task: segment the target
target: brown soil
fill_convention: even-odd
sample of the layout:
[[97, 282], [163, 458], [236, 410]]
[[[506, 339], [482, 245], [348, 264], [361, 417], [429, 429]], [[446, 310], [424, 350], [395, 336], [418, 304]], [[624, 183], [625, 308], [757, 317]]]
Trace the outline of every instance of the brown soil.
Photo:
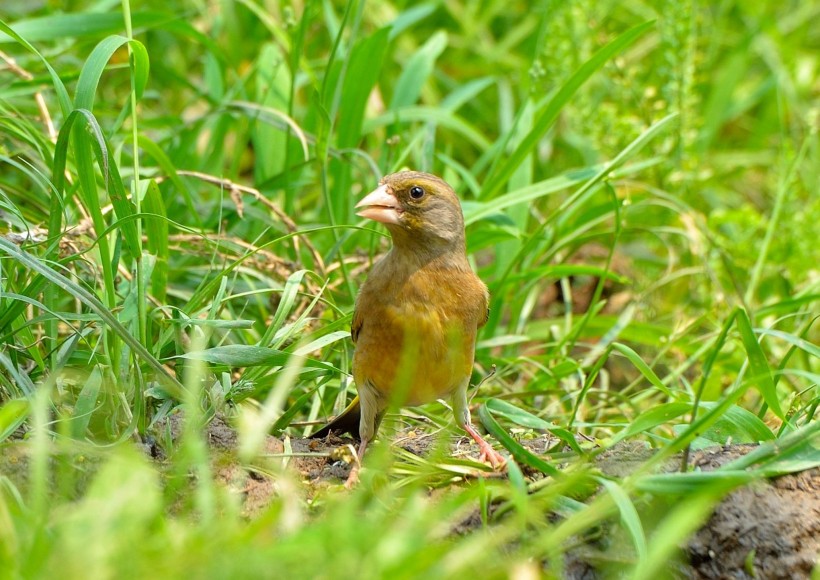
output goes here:
[[[717, 507], [708, 522], [692, 537], [684, 548], [690, 563], [668, 572], [677, 576], [700, 579], [790, 579], [809, 578], [820, 553], [820, 468], [743, 487], [729, 494]], [[285, 453], [285, 441], [269, 436], [264, 443], [262, 455], [269, 461], [287, 461], [287, 470], [300, 482], [309, 497], [328, 487], [340, 486], [348, 476], [354, 452], [351, 440], [332, 436], [325, 439], [288, 439], [289, 453]], [[216, 479], [242, 498], [243, 511], [249, 518], [266, 508], [283, 486], [293, 484], [263, 468], [241, 465], [236, 459], [237, 433], [218, 415], [207, 425], [206, 436], [214, 458], [213, 469]], [[610, 577], [600, 563], [602, 554], [617, 552], [617, 546], [602, 547], [591, 541], [568, 554], [564, 572], [565, 578], [586, 579]], [[653, 452], [640, 444], [622, 444], [600, 455], [595, 464], [606, 475], [625, 476], [645, 462]], [[19, 486], [25, 486], [29, 470], [26, 442], [17, 440], [0, 446], [0, 473]], [[145, 452], [162, 464], [182, 433], [180, 416], [173, 416], [155, 428], [155, 436], [142, 443]], [[712, 470], [749, 452], [755, 446], [735, 445], [694, 452], [689, 462], [703, 471]], [[396, 435], [394, 444], [416, 455], [427, 455], [432, 449], [436, 438], [407, 429]], [[477, 449], [468, 438], [461, 438], [450, 447], [454, 456], [477, 456]], [[544, 436], [523, 442], [533, 453], [541, 453], [555, 442]], [[472, 514], [453, 529], [454, 533], [468, 533], [481, 524], [478, 514]], [[86, 476], [77, 482], [80, 489], [94, 470], [94, 460], [85, 465]], [[674, 470], [679, 464], [679, 458], [673, 458], [662, 470]]]
[[[669, 575], [697, 579], [809, 579], [819, 560], [820, 552], [820, 467], [810, 470], [755, 483], [728, 494], [717, 506], [709, 519], [689, 540], [683, 548], [689, 562], [678, 567]], [[581, 547], [568, 555], [564, 576], [574, 580], [610, 577], [599, 572], [597, 566], [604, 569], [618, 560], [612, 554], [623, 548], [616, 543], [605, 548], [594, 544]], [[618, 445], [600, 456], [596, 464], [606, 475], [623, 477], [635, 470], [651, 456], [652, 452], [639, 443]], [[703, 472], [712, 471], [754, 450], [757, 446], [745, 444], [710, 448], [694, 452], [689, 464]], [[680, 457], [674, 457], [661, 467], [661, 471], [674, 471], [680, 468]], [[659, 508], [653, 503], [645, 511]]]
[[[710, 519], [690, 540], [685, 548], [691, 567], [679, 569], [680, 575], [698, 579], [809, 578], [820, 552], [820, 468], [754, 484], [732, 492], [718, 505]], [[320, 440], [291, 439], [290, 444], [294, 455], [289, 466], [305, 484], [313, 489], [341, 484], [348, 475], [354, 450], [350, 446], [352, 440], [332, 437]], [[602, 454], [596, 461], [597, 467], [608, 476], [624, 476], [645, 463], [653, 452], [640, 443], [620, 445]], [[690, 465], [709, 472], [751, 451], [753, 445], [734, 445], [693, 452]], [[269, 478], [258, 476], [248, 480], [246, 492], [246, 509], [250, 514], [264, 507], [276, 491]], [[417, 455], [427, 455], [435, 443], [436, 437], [406, 429], [397, 434], [394, 444]], [[580, 551], [570, 555], [565, 573], [568, 578], [604, 578]], [[231, 428], [218, 418], [208, 428], [209, 439], [215, 447], [226, 450], [236, 445], [236, 437]], [[461, 438], [452, 445], [452, 455], [477, 457], [477, 447], [467, 438]], [[521, 442], [536, 454], [555, 444], [547, 435]], [[480, 519], [476, 513], [460, 524], [454, 532], [466, 534], [473, 525], [480, 525]], [[282, 441], [269, 436], [268, 449], [281, 454]], [[679, 468], [680, 458], [672, 458], [661, 470], [670, 471]]]
[[[718, 579], [718, 578], [765, 578], [766, 579], [786, 579], [809, 578], [820, 553], [820, 468], [761, 482], [734, 491], [720, 503], [705, 526], [690, 539], [687, 550], [694, 571], [693, 578]], [[737, 447], [703, 452], [695, 464], [705, 471], [712, 470], [737, 457]]]

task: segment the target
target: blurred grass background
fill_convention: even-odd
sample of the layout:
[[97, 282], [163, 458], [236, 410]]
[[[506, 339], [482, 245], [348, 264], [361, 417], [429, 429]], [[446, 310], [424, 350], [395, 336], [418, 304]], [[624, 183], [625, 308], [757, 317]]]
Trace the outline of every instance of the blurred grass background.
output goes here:
[[[818, 276], [820, 47], [818, 2], [564, 2], [470, 1], [140, 2], [5, 2], [0, 27], [0, 335], [0, 443], [6, 451], [25, 448], [25, 486], [9, 474], [0, 476], [0, 567], [10, 576], [98, 577], [269, 575], [273, 569], [310, 577], [504, 575], [534, 568], [559, 576], [573, 539], [608, 521], [628, 538], [612, 569], [646, 579], [655, 575], [726, 491], [755, 479], [818, 465]], [[443, 458], [384, 457], [385, 472], [351, 494], [305, 491], [259, 450], [266, 432], [302, 437], [314, 422], [339, 411], [351, 393], [349, 321], [355, 294], [373, 260], [388, 244], [383, 231], [354, 217], [353, 204], [385, 174], [406, 167], [440, 174], [462, 195], [471, 261], [492, 292], [491, 319], [479, 338], [475, 382], [498, 366], [475, 400], [482, 423], [516, 458], [508, 481], [478, 480], [426, 502], [426, 488], [458, 479], [458, 464]], [[242, 462], [275, 477], [280, 487], [271, 507], [248, 521], [234, 498], [213, 481], [209, 452], [198, 425], [218, 413], [238, 418]], [[712, 474], [651, 474], [652, 467], [686, 447], [769, 441], [752, 460]], [[189, 424], [178, 451], [160, 471], [128, 442], [144, 437], [183, 404]], [[641, 442], [659, 452], [635, 476], [603, 479], [587, 461], [622, 441]], [[447, 427], [451, 413], [437, 403], [400, 417], [424, 431]], [[556, 437], [547, 458], [530, 453], [521, 443], [546, 431]], [[484, 523], [472, 534], [445, 533], [476, 506]], [[672, 505], [661, 517], [646, 508]]]

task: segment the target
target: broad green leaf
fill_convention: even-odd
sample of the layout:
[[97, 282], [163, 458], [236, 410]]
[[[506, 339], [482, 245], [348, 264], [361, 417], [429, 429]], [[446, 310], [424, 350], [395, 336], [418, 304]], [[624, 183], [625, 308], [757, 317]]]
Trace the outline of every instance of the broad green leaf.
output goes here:
[[[293, 89], [291, 86], [292, 78], [288, 65], [288, 56], [283, 48], [276, 43], [265, 43], [260, 47], [253, 66], [256, 90], [252, 95], [252, 101], [265, 111], [288, 112]], [[261, 183], [285, 170], [290, 148], [290, 131], [285, 132], [265, 121], [263, 114], [259, 119], [252, 118], [251, 134], [252, 144], [255, 154], [254, 171], [253, 175], [255, 183]], [[214, 80], [214, 84], [222, 82], [222, 73], [215, 59], [210, 59], [214, 72], [211, 76]], [[219, 100], [225, 100], [223, 95]]]
[[494, 85], [498, 81], [491, 77], [485, 77], [472, 80], [458, 87], [450, 93], [440, 102], [440, 107], [449, 112], [453, 113], [466, 104], [470, 102], [486, 89]]
[[[812, 293], [797, 297], [792, 297], [774, 302], [761, 307], [756, 310], [758, 316], [768, 316], [772, 314], [776, 314], [786, 312], [792, 312], [797, 310], [804, 305], [820, 302], [820, 294]], [[775, 332], [768, 329], [756, 329], [759, 334], [764, 334]]]
[[177, 357], [187, 359], [204, 361], [209, 363], [234, 367], [275, 366], [285, 366], [290, 361], [300, 360], [305, 368], [313, 368], [334, 371], [338, 370], [332, 365], [316, 360], [297, 356], [291, 353], [266, 347], [251, 345], [224, 345], [200, 351], [189, 352]]
[[[108, 13], [86, 11], [86, 12], [56, 14], [18, 21], [14, 24], [13, 28], [16, 33], [30, 41], [54, 41], [66, 38], [97, 37], [103, 34], [109, 34], [122, 30], [123, 24], [123, 16], [119, 11]], [[151, 12], [135, 12], [131, 14], [133, 27], [153, 27], [176, 18], [166, 13]], [[11, 36], [4, 30], [5, 34], [0, 34], [0, 43], [11, 42]]]
[[176, 168], [164, 150], [153, 141], [144, 135], [139, 135], [138, 140], [140, 149], [154, 159], [164, 173], [164, 175], [176, 188], [177, 192], [184, 200], [189, 212], [187, 215], [197, 226], [202, 226], [190, 189], [179, 176]]
[[[0, 298], [17, 301], [33, 306], [38, 309], [47, 314], [49, 318], [59, 320], [67, 325], [73, 330], [75, 330], [69, 321], [82, 319], [73, 313], [65, 313], [53, 311], [41, 302], [26, 295], [14, 293], [0, 292]], [[85, 319], [89, 320], [98, 318], [93, 316]]]
[[714, 506], [720, 499], [720, 493], [707, 492], [684, 498], [671, 509], [653, 531], [652, 540], [648, 545], [648, 552], [646, 557], [639, 560], [633, 570], [622, 576], [631, 580], [651, 580], [668, 577], [674, 574], [675, 567], [670, 564], [685, 542], [708, 518]]
[[[772, 440], [776, 437], [772, 432], [756, 415], [741, 407], [734, 405], [727, 409], [723, 415], [704, 433], [699, 436], [722, 446], [730, 441], [734, 443], [755, 443]], [[710, 402], [702, 402], [701, 406], [707, 409], [713, 408], [717, 404]]]
[[6, 440], [29, 416], [29, 402], [25, 399], [12, 399], [5, 402], [0, 408], [0, 443]]
[[343, 87], [344, 98], [341, 103], [337, 127], [338, 147], [343, 148], [350, 148], [358, 146], [361, 136], [362, 125], [367, 101], [379, 77], [387, 46], [390, 28], [383, 28], [356, 44], [353, 49]]
[[[126, 244], [133, 257], [139, 256], [141, 244], [133, 218], [134, 209], [126, 194], [116, 163], [111, 158], [111, 150], [99, 124], [91, 112], [85, 109], [76, 109], [68, 115], [59, 133], [55, 149], [52, 177], [54, 185], [49, 226], [49, 234], [54, 237], [60, 235], [63, 198], [66, 182], [66, 168], [69, 140], [73, 136], [74, 140], [75, 160], [85, 204], [92, 219], [97, 236], [102, 262], [105, 299], [109, 308], [114, 308], [116, 299], [114, 273], [115, 265], [110, 258], [111, 252], [107, 235], [107, 221], [101, 210], [91, 152], [94, 152], [117, 216]], [[89, 131], [73, 130], [79, 119], [88, 127]], [[47, 289], [47, 305], [53, 298], [51, 289]]]
[[91, 373], [87, 378], [74, 406], [74, 410], [71, 422], [71, 435], [76, 439], [84, 439], [91, 416], [96, 407], [102, 384], [102, 373], [99, 367], [95, 366]]
[[281, 344], [282, 340], [274, 341], [275, 336], [282, 326], [296, 304], [299, 289], [308, 270], [298, 270], [289, 276], [282, 291], [277, 309], [271, 322], [259, 342], [263, 345], [268, 345], [276, 343]]
[[293, 351], [294, 354], [299, 355], [304, 355], [339, 341], [344, 340], [350, 337], [350, 333], [347, 329], [342, 331], [335, 331], [322, 336], [306, 344], [300, 346]]
[[439, 2], [434, 1], [432, 2], [418, 3], [405, 5], [405, 7], [390, 25], [390, 39], [391, 41], [400, 34], [414, 25], [423, 20], [435, 12], [439, 7]]
[[271, 428], [270, 433], [275, 436], [280, 435], [290, 424], [299, 412], [308, 405], [315, 395], [315, 389], [311, 389], [303, 394], [287, 409], [277, 419]]
[[762, 444], [756, 449], [724, 466], [725, 469], [760, 469], [769, 477], [809, 469], [820, 466], [820, 421], [813, 421], [779, 439]]
[[708, 472], [677, 472], [639, 476], [635, 482], [636, 488], [645, 492], [660, 495], [684, 495], [711, 490], [717, 493], [724, 493], [741, 486], [762, 478], [763, 474], [744, 471], [721, 469]]
[[669, 397], [675, 398], [671, 391], [662, 382], [652, 370], [634, 350], [624, 344], [618, 343], [612, 343], [613, 349], [623, 354], [650, 383]]
[[612, 498], [619, 510], [621, 521], [631, 538], [639, 560], [643, 560], [647, 554], [647, 547], [646, 538], [641, 521], [640, 517], [634, 505], [629, 496], [620, 485], [613, 481], [601, 478], [599, 481], [606, 489]]
[[782, 339], [818, 359], [820, 359], [820, 347], [798, 336], [785, 332], [772, 329], [755, 329], [755, 332], [760, 335], [767, 335]]
[[692, 404], [681, 402], [673, 402], [660, 405], [652, 408], [642, 413], [625, 429], [616, 434], [610, 441], [610, 446], [622, 440], [647, 431], [664, 424], [692, 410]]
[[141, 97], [147, 84], [149, 72], [149, 61], [147, 51], [142, 43], [120, 36], [109, 36], [96, 45], [83, 66], [78, 80], [74, 104], [74, 109], [86, 109], [93, 111], [98, 86], [103, 73], [114, 53], [126, 44], [130, 46], [134, 60], [134, 85], [138, 99]]
[[145, 212], [154, 216], [143, 216], [148, 251], [156, 257], [156, 262], [153, 269], [151, 279], [151, 293], [159, 302], [164, 303], [168, 284], [168, 263], [170, 255], [169, 248], [169, 228], [166, 216], [166, 209], [162, 195], [154, 179], [148, 182], [146, 193], [142, 207]]

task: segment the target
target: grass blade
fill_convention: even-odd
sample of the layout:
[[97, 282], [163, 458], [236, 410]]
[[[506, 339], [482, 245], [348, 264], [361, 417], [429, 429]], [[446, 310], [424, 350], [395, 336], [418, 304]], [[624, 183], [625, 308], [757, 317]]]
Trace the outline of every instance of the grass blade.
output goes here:
[[538, 470], [547, 475], [558, 476], [562, 472], [534, 454], [524, 447], [508, 434], [497, 422], [486, 405], [480, 405], [478, 413], [482, 424], [487, 430], [492, 435], [509, 451], [517, 462]]
[[154, 356], [135, 338], [128, 331], [116, 318], [113, 313], [88, 291], [66, 277], [44, 264], [37, 258], [4, 239], [0, 237], [0, 249], [5, 253], [29, 269], [37, 272], [53, 284], [66, 291], [93, 311], [141, 358], [150, 366], [167, 385], [173, 389], [172, 395], [179, 396], [184, 392], [184, 388]]
[[745, 310], [738, 310], [736, 320], [743, 344], [747, 353], [752, 376], [746, 379], [754, 383], [768, 405], [779, 418], [785, 420], [785, 416], [781, 408], [770, 366], [754, 333], [748, 315]]
[[430, 37], [427, 41], [406, 63], [396, 84], [389, 108], [392, 112], [414, 104], [418, 101], [423, 87], [433, 71], [435, 62], [447, 46], [448, 40], [446, 32], [438, 31]]
[[527, 134], [509, 157], [486, 180], [480, 199], [489, 199], [496, 195], [550, 127], [554, 124], [561, 110], [583, 84], [598, 70], [618, 54], [627, 48], [641, 36], [654, 26], [655, 21], [649, 21], [629, 29], [597, 52], [571, 76], [541, 112], [535, 121], [533, 129]]

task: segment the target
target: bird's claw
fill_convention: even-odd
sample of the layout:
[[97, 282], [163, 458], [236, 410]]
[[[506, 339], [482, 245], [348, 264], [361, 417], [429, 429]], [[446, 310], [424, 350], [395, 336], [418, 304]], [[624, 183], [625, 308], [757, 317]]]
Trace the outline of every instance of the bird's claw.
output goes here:
[[494, 450], [492, 446], [480, 436], [473, 426], [468, 423], [464, 428], [466, 432], [470, 435], [479, 447], [480, 450], [479, 461], [489, 463], [495, 471], [502, 472], [506, 470], [506, 464], [507, 460], [501, 454]]
[[367, 441], [362, 441], [360, 444], [359, 450], [353, 455], [354, 463], [352, 464], [350, 472], [344, 486], [346, 489], [351, 490], [357, 486], [359, 482], [359, 474], [362, 464], [362, 459]]
[[481, 451], [479, 457], [479, 462], [489, 463], [492, 468], [496, 471], [504, 471], [506, 468], [506, 458], [498, 452], [493, 449], [490, 445], [485, 442], [486, 447], [480, 445]]
[[344, 485], [345, 489], [352, 490], [358, 485], [359, 481], [359, 475], [360, 465], [358, 462], [353, 464], [347, 480]]

